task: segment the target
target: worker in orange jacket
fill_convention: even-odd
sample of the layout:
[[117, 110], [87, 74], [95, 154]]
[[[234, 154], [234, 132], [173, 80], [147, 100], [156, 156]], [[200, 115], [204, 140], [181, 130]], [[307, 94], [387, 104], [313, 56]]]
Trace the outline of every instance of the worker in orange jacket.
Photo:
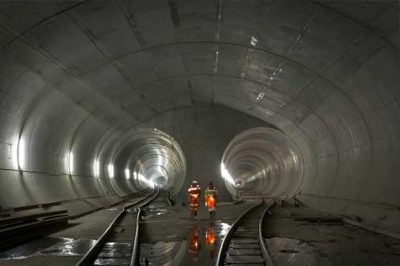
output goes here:
[[193, 180], [191, 185], [188, 189], [188, 195], [190, 207], [191, 214], [191, 218], [193, 219], [197, 217], [197, 214], [200, 201], [201, 189], [196, 180]]
[[210, 181], [205, 191], [205, 203], [207, 208], [208, 206], [209, 216], [210, 214], [210, 219], [215, 218], [216, 207], [217, 197], [218, 193], [216, 187], [212, 184], [214, 183]]

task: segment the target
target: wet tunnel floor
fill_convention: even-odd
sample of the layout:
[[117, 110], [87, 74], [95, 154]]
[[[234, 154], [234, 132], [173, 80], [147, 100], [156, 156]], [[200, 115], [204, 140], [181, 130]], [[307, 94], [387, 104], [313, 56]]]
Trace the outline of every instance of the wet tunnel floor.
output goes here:
[[[299, 217], [309, 217], [321, 215], [307, 209], [291, 208], [274, 208], [272, 216], [268, 217], [264, 228], [269, 248], [276, 265], [400, 265], [400, 241], [399, 241], [352, 226], [335, 222], [322, 222], [318, 223], [295, 219]], [[230, 225], [239, 214], [252, 204], [243, 204], [235, 205], [228, 203], [220, 204], [215, 221], [210, 221], [205, 209], [200, 210], [198, 221], [190, 221], [187, 207], [172, 207], [160, 206], [148, 209], [142, 222], [141, 237], [142, 239], [140, 265], [214, 265], [219, 246]], [[72, 226], [45, 238], [39, 239], [0, 253], [0, 265], [74, 265], [79, 259], [93, 244], [95, 239], [102, 231], [117, 209], [110, 209], [83, 217]], [[109, 252], [117, 252], [121, 253], [130, 248], [130, 242], [125, 240], [122, 231], [120, 241], [110, 244]]]
[[230, 227], [229, 223], [217, 219], [212, 221], [202, 220], [194, 221], [189, 227], [187, 234], [187, 238], [179, 241], [173, 241], [150, 243], [145, 243], [141, 245], [141, 265], [214, 265], [218, 250], [223, 238]]

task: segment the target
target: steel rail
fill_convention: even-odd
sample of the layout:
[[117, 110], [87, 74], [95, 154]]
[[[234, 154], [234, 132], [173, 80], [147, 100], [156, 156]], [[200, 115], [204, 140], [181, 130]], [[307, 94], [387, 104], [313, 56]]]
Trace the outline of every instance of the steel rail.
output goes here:
[[169, 206], [172, 206], [171, 194], [170, 191], [167, 191], [167, 201]]
[[266, 215], [271, 207], [275, 204], [274, 201], [271, 201], [267, 207], [265, 209], [259, 222], [259, 233], [258, 231], [259, 240], [260, 244], [261, 244], [263, 256], [266, 262], [266, 265], [269, 266], [273, 266], [274, 264], [271, 256], [268, 250], [263, 233], [263, 226]]
[[261, 202], [245, 211], [236, 219], [227, 233], [224, 238], [221, 244], [216, 261], [216, 266], [223, 266], [224, 262], [223, 258], [225, 253], [227, 249], [231, 238], [233, 234], [236, 230], [240, 223], [247, 214], [254, 209], [255, 209], [263, 204], [263, 200]]
[[140, 219], [142, 211], [141, 207], [143, 207], [152, 201], [159, 196], [160, 192], [160, 190], [157, 190], [157, 193], [143, 204], [142, 203], [140, 207], [138, 207], [138, 212], [136, 218], [136, 222], [134, 240], [132, 254], [130, 264], [130, 266], [138, 265], [140, 264], [139, 259], [138, 252], [139, 254], [139, 244], [140, 240], [139, 236], [140, 224]]
[[[215, 266], [223, 266], [224, 264], [224, 260], [225, 254], [227, 250], [231, 239], [237, 228], [245, 217], [252, 211], [257, 208], [264, 204], [264, 200], [258, 204], [246, 210], [236, 219], [227, 233], [221, 244], [217, 257]], [[265, 256], [264, 252], [266, 251], [268, 256], [264, 258], [268, 266], [272, 266], [274, 264], [268, 264], [268, 263], [272, 263], [272, 261], [271, 257], [270, 257], [266, 246], [264, 240], [261, 242], [263, 257]], [[273, 202], [266, 206], [262, 216], [259, 223], [259, 238], [260, 236], [260, 230], [261, 232], [261, 237], [263, 237], [262, 232], [262, 226], [263, 220], [265, 215], [269, 209], [273, 204]]]
[[129, 204], [125, 206], [124, 207], [114, 219], [103, 233], [96, 241], [95, 243], [84, 255], [75, 265], [80, 266], [93, 265], [93, 261], [101, 250], [103, 245], [108, 237], [112, 232], [112, 231], [116, 224], [125, 213], [128, 209], [145, 201], [153, 195], [156, 194], [156, 191], [152, 191], [150, 194], [143, 198], [133, 203]]

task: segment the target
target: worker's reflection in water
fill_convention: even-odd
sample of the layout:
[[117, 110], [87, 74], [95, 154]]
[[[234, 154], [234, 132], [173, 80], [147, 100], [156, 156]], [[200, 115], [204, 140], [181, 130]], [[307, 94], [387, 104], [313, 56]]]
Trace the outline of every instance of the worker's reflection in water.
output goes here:
[[208, 250], [210, 259], [214, 259], [216, 255], [217, 237], [216, 232], [214, 228], [214, 224], [211, 222], [207, 228], [206, 231], [205, 240], [206, 238], [206, 249]]
[[[193, 262], [197, 262], [199, 259], [199, 255], [201, 251], [202, 245], [202, 239], [200, 236], [200, 229], [198, 224], [192, 226], [189, 232], [188, 242], [189, 246], [189, 254]], [[205, 233], [205, 245], [208, 252], [209, 258], [213, 262], [216, 256], [216, 252], [218, 241], [216, 231], [214, 227], [214, 222], [207, 225]]]
[[198, 261], [198, 255], [201, 250], [201, 241], [200, 237], [199, 226], [196, 224], [190, 229], [188, 243], [189, 241], [189, 254], [194, 262]]

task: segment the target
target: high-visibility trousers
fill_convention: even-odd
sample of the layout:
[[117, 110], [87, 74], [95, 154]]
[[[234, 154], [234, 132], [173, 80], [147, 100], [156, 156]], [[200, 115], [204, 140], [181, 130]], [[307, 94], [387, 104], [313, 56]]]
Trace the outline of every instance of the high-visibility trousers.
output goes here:
[[209, 212], [217, 210], [216, 209], [216, 200], [214, 196], [207, 196], [206, 199], [206, 201], [208, 209]]
[[190, 197], [190, 210], [193, 211], [197, 211], [199, 206], [199, 198], [197, 197]]

